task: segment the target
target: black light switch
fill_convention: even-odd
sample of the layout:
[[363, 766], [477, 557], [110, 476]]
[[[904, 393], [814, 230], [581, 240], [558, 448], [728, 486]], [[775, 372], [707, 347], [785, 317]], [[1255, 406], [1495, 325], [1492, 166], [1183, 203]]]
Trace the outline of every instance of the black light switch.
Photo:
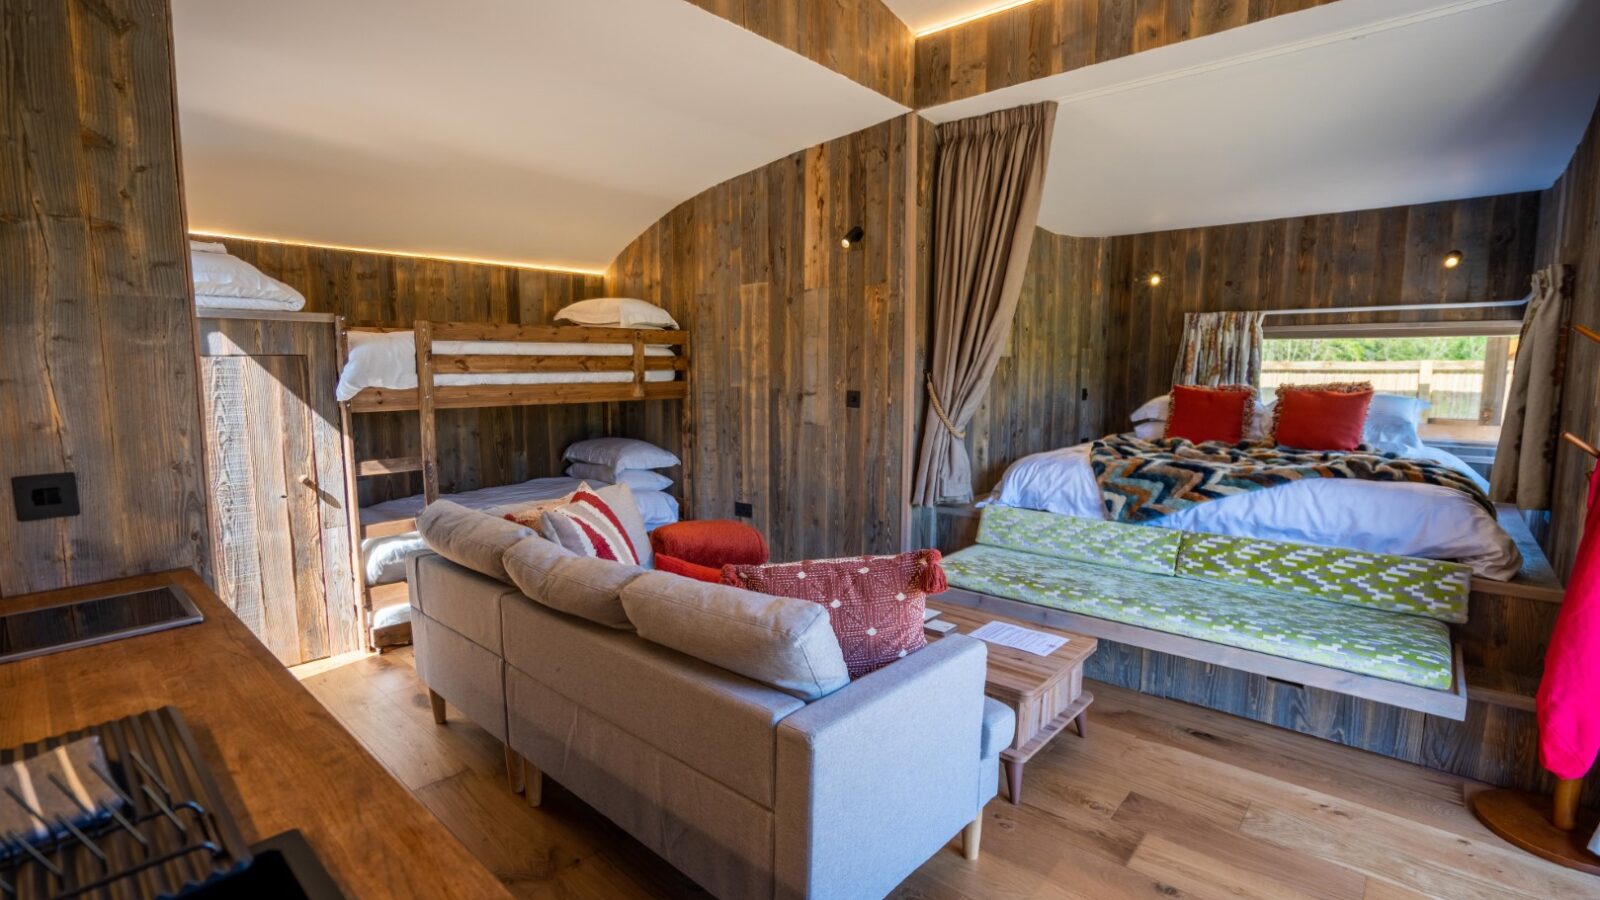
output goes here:
[[753, 518], [753, 505], [747, 502], [737, 501], [734, 504], [734, 516], [741, 518]]
[[14, 477], [11, 481], [17, 521], [23, 522], [78, 515], [80, 511], [78, 494], [74, 472]]
[[846, 406], [853, 409], [860, 408], [861, 404], [861, 399], [860, 392], [855, 390], [849, 390], [846, 395]]

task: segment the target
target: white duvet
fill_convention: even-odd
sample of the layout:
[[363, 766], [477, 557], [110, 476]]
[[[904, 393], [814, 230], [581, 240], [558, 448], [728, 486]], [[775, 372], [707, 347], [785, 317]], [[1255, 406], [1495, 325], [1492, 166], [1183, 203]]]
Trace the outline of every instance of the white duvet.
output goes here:
[[[1357, 550], [1462, 562], [1480, 576], [1506, 581], [1517, 574], [1523, 561], [1514, 542], [1493, 516], [1462, 492], [1436, 485], [1377, 482], [1348, 479], [1308, 479], [1206, 502], [1148, 523], [1154, 527], [1343, 547]], [[1102, 497], [1090, 464], [1090, 443], [1026, 456], [1009, 466], [991, 502], [1083, 518], [1105, 519]], [[1459, 458], [1431, 447], [1409, 454], [1446, 465], [1468, 474], [1486, 490], [1488, 485]]]
[[[415, 339], [412, 330], [386, 332], [352, 331], [348, 332], [349, 354], [336, 391], [338, 401], [348, 401], [367, 388], [406, 390], [417, 388]], [[465, 355], [480, 354], [535, 356], [632, 356], [632, 345], [627, 343], [606, 344], [511, 341], [435, 341], [433, 347], [436, 354]], [[435, 375], [435, 384], [443, 386], [514, 384], [626, 383], [633, 380], [632, 371], [607, 371], [603, 372], [554, 372]], [[646, 382], [674, 381], [676, 372], [669, 370], [652, 370], [645, 373]], [[645, 356], [669, 357], [674, 355], [669, 346], [645, 346]]]

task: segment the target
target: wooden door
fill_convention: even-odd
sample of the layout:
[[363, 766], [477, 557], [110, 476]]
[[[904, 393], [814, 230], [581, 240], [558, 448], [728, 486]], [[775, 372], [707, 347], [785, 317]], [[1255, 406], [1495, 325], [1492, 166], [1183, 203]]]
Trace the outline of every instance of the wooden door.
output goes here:
[[209, 477], [221, 553], [214, 566], [219, 594], [249, 628], [288, 666], [329, 656], [329, 624], [312, 411], [306, 399], [309, 381], [307, 357], [299, 355], [205, 356], [202, 361], [208, 422]]

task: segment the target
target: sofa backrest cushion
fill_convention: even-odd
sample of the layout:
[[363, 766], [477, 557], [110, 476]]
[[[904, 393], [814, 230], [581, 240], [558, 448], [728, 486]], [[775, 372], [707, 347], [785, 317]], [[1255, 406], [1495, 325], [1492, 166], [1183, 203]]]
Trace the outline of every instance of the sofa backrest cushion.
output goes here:
[[1449, 562], [1363, 552], [1348, 549], [1209, 534], [1185, 532], [1177, 572], [1181, 577], [1264, 589], [1304, 597], [1431, 618], [1450, 623], [1467, 622], [1471, 575], [1469, 567]]
[[508, 584], [513, 583], [502, 561], [506, 551], [534, 533], [527, 527], [492, 514], [470, 509], [447, 500], [438, 500], [426, 507], [417, 519], [418, 531], [429, 548], [450, 561]]
[[826, 612], [821, 606], [793, 598], [770, 596], [728, 586], [710, 584], [662, 572], [650, 572], [635, 579], [622, 589], [622, 602], [628, 617], [642, 638], [731, 671], [809, 702], [830, 694], [849, 683], [848, 669]]
[[512, 580], [530, 599], [552, 609], [612, 628], [623, 630], [632, 629], [620, 598], [621, 589], [646, 571], [639, 567], [578, 555], [542, 537], [531, 535], [506, 552], [503, 562]]
[[1161, 528], [1079, 518], [1040, 511], [1001, 506], [990, 506], [984, 510], [977, 541], [982, 544], [1062, 559], [1171, 576], [1176, 569], [1181, 539], [1179, 532]]

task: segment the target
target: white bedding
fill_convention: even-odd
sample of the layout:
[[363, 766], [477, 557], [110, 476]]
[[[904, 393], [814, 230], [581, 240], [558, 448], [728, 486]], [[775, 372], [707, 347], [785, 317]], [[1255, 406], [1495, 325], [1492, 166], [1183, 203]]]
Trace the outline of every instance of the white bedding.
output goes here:
[[[350, 331], [349, 336], [349, 355], [336, 391], [338, 401], [348, 401], [367, 388], [404, 390], [417, 388], [414, 333], [410, 331], [376, 332]], [[481, 354], [543, 356], [632, 356], [632, 345], [627, 343], [601, 344], [510, 341], [434, 341], [434, 353], [457, 355]], [[561, 372], [435, 375], [435, 384], [443, 386], [515, 384], [628, 383], [634, 378], [631, 371]], [[652, 370], [645, 373], [646, 382], [666, 382], [677, 378], [672, 370]], [[675, 353], [666, 345], [647, 345], [644, 354], [651, 357], [671, 357]]]
[[[505, 511], [534, 502], [559, 498], [572, 493], [583, 481], [568, 477], [550, 477], [447, 495], [443, 498], [471, 508], [487, 511]], [[418, 532], [362, 540], [361, 545], [363, 574], [369, 586], [398, 582], [405, 580], [405, 562], [408, 557], [426, 548]], [[647, 531], [679, 520], [679, 506], [675, 497], [660, 491], [633, 491]], [[364, 525], [417, 517], [424, 508], [422, 495], [416, 495], [371, 505], [360, 510], [360, 521]]]
[[[1522, 560], [1515, 543], [1490, 513], [1461, 492], [1436, 485], [1337, 479], [1308, 479], [1207, 502], [1145, 524], [1164, 528], [1344, 547], [1357, 550], [1462, 562], [1482, 577], [1507, 581], [1519, 572]], [[991, 502], [1083, 518], [1105, 519], [1101, 493], [1089, 462], [1090, 443], [1026, 456], [1009, 466]], [[1432, 447], [1410, 454], [1468, 473], [1485, 491], [1489, 485], [1457, 457]]]

